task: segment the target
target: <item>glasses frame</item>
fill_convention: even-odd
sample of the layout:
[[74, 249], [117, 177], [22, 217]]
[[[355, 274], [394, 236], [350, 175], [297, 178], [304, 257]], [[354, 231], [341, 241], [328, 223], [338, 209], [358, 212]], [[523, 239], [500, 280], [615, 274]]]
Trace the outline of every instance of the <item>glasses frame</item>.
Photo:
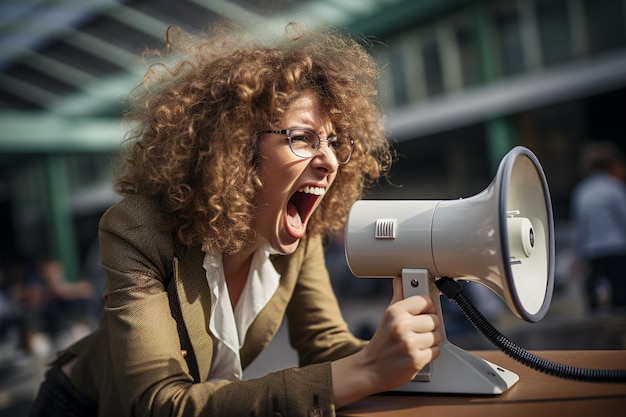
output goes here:
[[[309, 159], [314, 157], [318, 152], [320, 148], [322, 140], [320, 136], [317, 133], [310, 129], [304, 128], [294, 127], [292, 128], [277, 130], [269, 130], [261, 131], [262, 134], [281, 134], [286, 135], [291, 152], [296, 156], [303, 159]], [[299, 131], [310, 133], [317, 138], [317, 142], [315, 144], [311, 144], [315, 151], [309, 156], [303, 156], [295, 152], [292, 146], [292, 132]], [[349, 140], [350, 149], [350, 153], [345, 161], [341, 162], [338, 158], [336, 153], [333, 150], [333, 154], [339, 165], [345, 165], [350, 161], [353, 151], [354, 143], [352, 139]], [[326, 137], [325, 142], [329, 143], [340, 136], [337, 135], [331, 135], [330, 137]]]

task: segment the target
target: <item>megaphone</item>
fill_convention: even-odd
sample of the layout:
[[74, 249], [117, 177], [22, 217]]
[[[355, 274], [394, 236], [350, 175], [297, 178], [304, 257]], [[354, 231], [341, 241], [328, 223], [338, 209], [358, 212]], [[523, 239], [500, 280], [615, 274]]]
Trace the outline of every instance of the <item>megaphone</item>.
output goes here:
[[[518, 146], [507, 153], [502, 160], [493, 181], [486, 189], [472, 197], [453, 200], [362, 200], [355, 203], [349, 213], [345, 234], [346, 259], [353, 274], [358, 277], [402, 277], [405, 297], [414, 294], [431, 294], [440, 315], [439, 292], [433, 283], [436, 278], [444, 277], [477, 282], [487, 287], [499, 296], [516, 316], [527, 321], [536, 322], [545, 316], [551, 301], [554, 282], [554, 230], [552, 210], [547, 181], [537, 157], [527, 148]], [[503, 392], [517, 381], [517, 375], [477, 358], [448, 342], [442, 325], [442, 354], [416, 380], [417, 385], [408, 387], [411, 391], [497, 394]], [[461, 368], [467, 368], [466, 377], [457, 375]], [[476, 383], [475, 378], [483, 379], [486, 373], [487, 377], [484, 384]]]

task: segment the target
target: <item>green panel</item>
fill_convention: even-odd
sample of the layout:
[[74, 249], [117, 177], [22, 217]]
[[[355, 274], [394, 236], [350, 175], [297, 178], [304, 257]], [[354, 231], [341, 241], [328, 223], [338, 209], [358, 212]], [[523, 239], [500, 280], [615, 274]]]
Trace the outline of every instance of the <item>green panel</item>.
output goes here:
[[480, 80], [483, 83], [495, 80], [500, 72], [497, 59], [495, 36], [492, 20], [489, 15], [489, 11], [487, 5], [482, 2], [475, 2], [470, 9], [474, 24], [474, 29], [477, 41], [479, 58]]
[[430, 19], [455, 7], [471, 2], [471, 0], [403, 0], [387, 7], [383, 7], [373, 15], [365, 17], [347, 25], [348, 29], [353, 32], [367, 35], [380, 37], [401, 31], [424, 20]]
[[518, 144], [518, 140], [512, 127], [509, 119], [503, 117], [492, 119], [486, 122], [487, 141], [489, 154], [490, 166], [490, 170], [494, 175], [502, 158], [508, 151]]
[[82, 117], [78, 118], [66, 118], [43, 113], [39, 114], [32, 114], [15, 112], [0, 114], [0, 153], [57, 152], [110, 152], [115, 151], [119, 148], [124, 136], [124, 127], [120, 119], [109, 119]]
[[59, 155], [47, 156], [45, 163], [45, 177], [47, 193], [46, 217], [49, 230], [51, 254], [61, 260], [65, 268], [66, 276], [69, 281], [76, 281], [78, 277], [78, 247], [69, 204], [70, 198], [68, 179], [67, 163], [64, 157]]

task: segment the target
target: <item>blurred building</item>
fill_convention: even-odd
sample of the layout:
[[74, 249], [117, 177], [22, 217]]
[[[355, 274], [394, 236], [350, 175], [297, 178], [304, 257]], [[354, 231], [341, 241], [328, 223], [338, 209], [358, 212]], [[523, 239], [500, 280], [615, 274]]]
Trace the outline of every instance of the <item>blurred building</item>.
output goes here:
[[446, 199], [471, 196], [489, 185], [501, 157], [514, 145], [526, 145], [538, 155], [549, 182], [557, 222], [567, 222], [570, 191], [579, 178], [577, 163], [579, 147], [588, 140], [609, 139], [623, 146], [626, 123], [621, 105], [626, 101], [626, 3], [622, 0], [301, 0], [263, 1], [184, 0], [76, 1], [0, 3], [0, 251], [2, 260], [45, 252], [62, 258], [71, 277], [76, 278], [93, 248], [99, 215], [113, 202], [111, 162], [124, 136], [121, 117], [125, 96], [140, 79], [140, 55], [146, 46], [156, 46], [170, 23], [195, 31], [223, 16], [261, 29], [280, 27], [290, 20], [341, 26], [368, 37], [382, 71], [381, 98], [390, 136], [403, 157], [392, 171], [392, 185], [383, 182], [373, 191], [372, 198]]
[[388, 16], [382, 13], [371, 21], [372, 26], [360, 23], [354, 29], [379, 36], [386, 43], [376, 48], [378, 58], [383, 67], [382, 92], [391, 136], [406, 157], [399, 165], [398, 173], [403, 183], [416, 183], [420, 185], [392, 191], [413, 198], [452, 198], [468, 196], [483, 189], [490, 181], [502, 156], [514, 145], [525, 145], [536, 153], [547, 175], [557, 220], [567, 220], [570, 190], [580, 177], [578, 166], [579, 148], [585, 141], [598, 139], [611, 140], [623, 146], [624, 124], [621, 107], [626, 97], [626, 4], [620, 0], [501, 0], [497, 1], [470, 1], [416, 2]]

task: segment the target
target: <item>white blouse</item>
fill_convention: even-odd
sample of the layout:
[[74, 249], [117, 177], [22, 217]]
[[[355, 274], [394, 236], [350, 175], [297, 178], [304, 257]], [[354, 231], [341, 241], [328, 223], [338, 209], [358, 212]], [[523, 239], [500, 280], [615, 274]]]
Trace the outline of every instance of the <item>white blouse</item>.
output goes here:
[[213, 359], [209, 373], [209, 380], [227, 379], [232, 380], [241, 380], [243, 373], [240, 357], [240, 349], [244, 343], [247, 330], [258, 314], [269, 301], [278, 287], [280, 276], [269, 259], [270, 251], [261, 247], [253, 256], [248, 277], [234, 311], [231, 303], [228, 288], [226, 284], [221, 254], [209, 253], [205, 251], [205, 256], [203, 265], [206, 272], [206, 277], [211, 294], [211, 314], [209, 328], [215, 339]]

